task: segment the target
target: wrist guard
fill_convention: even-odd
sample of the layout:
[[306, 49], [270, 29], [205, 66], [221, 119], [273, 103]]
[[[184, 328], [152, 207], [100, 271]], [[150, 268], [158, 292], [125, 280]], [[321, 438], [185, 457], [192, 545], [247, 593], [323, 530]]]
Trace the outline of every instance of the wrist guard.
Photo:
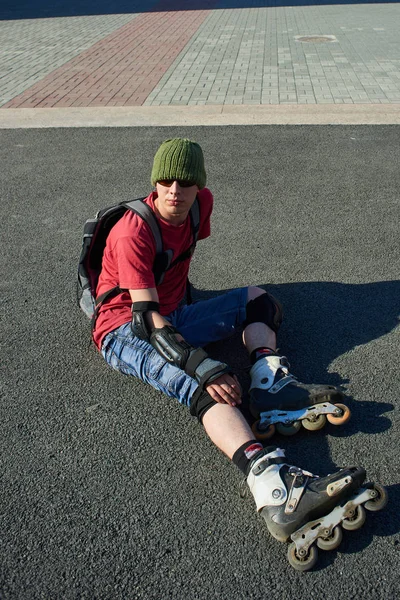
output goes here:
[[162, 328], [154, 329], [150, 336], [149, 342], [166, 361], [185, 371], [191, 377], [197, 380], [202, 390], [207, 383], [209, 383], [214, 380], [222, 374], [231, 372], [228, 366], [224, 363], [211, 359], [203, 349], [199, 348], [195, 349], [184, 340], [180, 341], [177, 338], [178, 330], [171, 326], [166, 326]]

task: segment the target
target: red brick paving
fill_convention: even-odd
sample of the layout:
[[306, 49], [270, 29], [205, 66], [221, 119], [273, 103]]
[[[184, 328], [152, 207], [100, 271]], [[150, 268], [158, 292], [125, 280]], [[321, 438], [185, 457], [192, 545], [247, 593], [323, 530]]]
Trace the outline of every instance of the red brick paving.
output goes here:
[[209, 10], [197, 10], [195, 11], [153, 12], [141, 14], [128, 23], [45, 77], [40, 81], [7, 103], [1, 108], [79, 107], [98, 106], [141, 106], [151, 92], [208, 15]]

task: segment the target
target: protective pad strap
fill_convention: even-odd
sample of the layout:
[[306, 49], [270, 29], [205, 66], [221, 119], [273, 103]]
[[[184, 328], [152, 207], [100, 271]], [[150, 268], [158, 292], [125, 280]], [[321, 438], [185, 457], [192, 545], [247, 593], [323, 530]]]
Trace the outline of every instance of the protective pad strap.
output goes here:
[[199, 422], [201, 423], [204, 415], [209, 409], [217, 403], [208, 393], [208, 392], [198, 389], [198, 392], [196, 391], [192, 398], [190, 406], [190, 414], [198, 418]]
[[160, 306], [158, 302], [152, 301], [138, 301], [132, 303], [132, 312], [141, 312], [154, 311], [159, 312], [159, 310]]
[[204, 360], [203, 360], [196, 370], [195, 377], [199, 383], [199, 387], [203, 389], [205, 385], [210, 383], [222, 375], [226, 373], [232, 373], [231, 369], [226, 364], [212, 359], [208, 357]]
[[193, 378], [195, 378], [199, 365], [208, 358], [207, 353], [201, 348], [192, 350], [189, 356], [185, 366], [185, 372]]
[[283, 312], [281, 304], [271, 295], [267, 292], [248, 302], [246, 306], [246, 319], [243, 324], [245, 327], [250, 324], [258, 322], [264, 323], [276, 333], [278, 332], [283, 318]]
[[[285, 454], [283, 450], [279, 448], [273, 447], [266, 447], [255, 455], [252, 459], [248, 467], [248, 473], [253, 469], [254, 465], [258, 464], [253, 471], [253, 475], [259, 475], [269, 467], [269, 466], [277, 464], [285, 464]], [[261, 457], [264, 459], [260, 462]]]

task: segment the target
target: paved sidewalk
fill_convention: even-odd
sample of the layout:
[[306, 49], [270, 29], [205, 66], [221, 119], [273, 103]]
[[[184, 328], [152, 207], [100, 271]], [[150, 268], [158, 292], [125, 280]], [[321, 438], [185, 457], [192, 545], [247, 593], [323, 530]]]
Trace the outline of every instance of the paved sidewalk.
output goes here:
[[[199, 0], [189, 3], [193, 10], [187, 10], [188, 2], [181, 0], [114, 2], [116, 14], [110, 14], [109, 3], [87, 0], [75, 8], [65, 0], [52, 4], [45, 0], [29, 2], [7, 0], [0, 10], [0, 103], [1, 109], [83, 107], [233, 105], [400, 104], [400, 7], [398, 3], [352, 3], [288, 2], [253, 0]], [[81, 12], [72, 17], [73, 10]]]

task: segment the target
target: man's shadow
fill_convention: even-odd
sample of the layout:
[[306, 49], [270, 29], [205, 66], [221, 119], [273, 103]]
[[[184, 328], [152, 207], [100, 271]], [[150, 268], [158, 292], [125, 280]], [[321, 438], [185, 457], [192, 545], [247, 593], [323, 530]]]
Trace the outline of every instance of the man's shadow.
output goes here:
[[[387, 430], [392, 422], [382, 414], [393, 410], [393, 405], [387, 402], [375, 402], [365, 401], [361, 398], [353, 399], [345, 389], [349, 381], [336, 372], [328, 372], [329, 367], [334, 360], [362, 345], [377, 339], [392, 331], [399, 322], [400, 281], [386, 281], [364, 284], [347, 284], [335, 282], [304, 282], [259, 286], [273, 294], [284, 306], [284, 321], [278, 336], [278, 345], [281, 352], [289, 358], [292, 372], [304, 383], [324, 383], [340, 386], [346, 394], [346, 403], [352, 411], [352, 419], [343, 427], [330, 426], [329, 435], [348, 436], [357, 432], [378, 433]], [[238, 376], [244, 391], [244, 402], [243, 411], [251, 423], [252, 417], [247, 410], [246, 395], [250, 380], [248, 372], [249, 358], [240, 341], [240, 333], [228, 342], [222, 341], [209, 346], [208, 351], [216, 358], [228, 363]], [[213, 291], [195, 290], [193, 296], [194, 301], [214, 297], [228, 290]], [[362, 366], [366, 372], [376, 370], [376, 364]]]
[[[383, 414], [393, 410], [393, 404], [386, 402], [374, 402], [359, 398], [353, 399], [345, 389], [349, 381], [339, 374], [328, 370], [333, 361], [357, 348], [390, 333], [399, 323], [400, 280], [362, 284], [346, 284], [335, 282], [304, 282], [257, 286], [267, 290], [284, 305], [284, 321], [278, 336], [278, 345], [281, 352], [289, 358], [292, 372], [304, 383], [324, 383], [340, 386], [346, 394], [345, 402], [352, 412], [352, 419], [341, 428], [329, 424], [320, 432], [309, 432], [302, 428], [298, 435], [287, 437], [275, 435], [270, 443], [286, 448], [289, 461], [317, 473], [325, 474], [334, 472], [339, 468], [332, 460], [326, 436], [347, 437], [360, 431], [370, 434], [383, 432], [391, 427], [391, 420]], [[250, 423], [255, 422], [248, 409], [249, 365], [249, 357], [241, 342], [241, 332], [232, 338], [209, 345], [207, 349], [210, 355], [229, 364], [237, 375], [244, 391], [242, 411]], [[377, 535], [392, 535], [400, 529], [400, 518], [392, 519], [390, 528], [385, 524], [387, 520], [379, 516]], [[199, 301], [214, 297], [229, 290], [212, 291], [194, 290], [193, 301]], [[394, 485], [389, 488], [389, 504], [395, 507], [400, 501], [400, 485]], [[378, 357], [374, 364], [362, 364], [362, 368], [367, 373], [385, 365], [385, 360], [391, 360], [386, 355]], [[358, 537], [358, 550], [369, 543], [371, 535], [366, 529]], [[345, 455], [341, 467], [347, 464]], [[374, 377], [368, 377], [368, 381], [374, 381]]]

